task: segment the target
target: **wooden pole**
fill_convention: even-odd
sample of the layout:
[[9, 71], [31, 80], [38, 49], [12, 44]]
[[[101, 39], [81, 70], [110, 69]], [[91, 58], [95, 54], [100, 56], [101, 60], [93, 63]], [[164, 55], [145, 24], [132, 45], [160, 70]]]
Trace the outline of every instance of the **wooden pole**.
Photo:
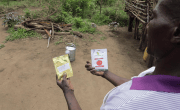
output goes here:
[[129, 21], [128, 32], [132, 32], [133, 25], [134, 17], [133, 18], [130, 14], [129, 16]]

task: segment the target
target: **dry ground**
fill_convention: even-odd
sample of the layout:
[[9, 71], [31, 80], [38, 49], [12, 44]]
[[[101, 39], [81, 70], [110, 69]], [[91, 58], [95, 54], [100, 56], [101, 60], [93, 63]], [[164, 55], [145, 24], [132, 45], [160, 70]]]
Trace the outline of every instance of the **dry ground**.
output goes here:
[[[41, 39], [34, 38], [19, 40], [14, 41], [5, 43], [5, 47], [0, 50], [0, 110], [68, 110], [67, 104], [62, 91], [56, 84], [55, 75], [56, 75], [55, 70], [53, 63], [52, 58], [65, 54], [65, 45], [62, 43], [58, 45], [53, 44], [58, 40], [57, 36], [55, 40], [50, 43], [50, 46], [47, 50], [47, 39]], [[84, 34], [85, 38], [76, 38], [76, 43], [78, 44], [76, 52], [76, 60], [71, 63], [73, 69], [74, 75], [71, 79], [71, 81], [75, 89], [75, 95], [80, 105], [83, 110], [99, 110], [102, 103], [104, 97], [114, 86], [106, 80], [100, 77], [90, 74], [90, 72], [86, 71], [85, 66], [86, 61], [91, 61], [90, 50], [95, 49], [107, 48], [108, 52], [108, 60], [109, 70], [119, 76], [130, 79], [133, 76], [137, 75], [146, 69], [145, 63], [142, 58], [143, 54], [142, 52], [137, 52], [136, 50], [139, 45], [139, 41], [133, 39], [133, 33], [129, 33], [127, 30], [127, 27], [119, 27], [116, 33], [109, 32], [108, 26], [99, 26], [96, 28], [104, 34]], [[8, 33], [6, 33], [7, 28], [0, 26], [0, 43], [1, 45]], [[98, 41], [99, 42], [92, 42], [88, 40], [89, 36]], [[74, 40], [73, 36], [67, 36], [67, 40], [69, 37], [69, 42]], [[104, 41], [99, 38], [103, 36], [108, 37]], [[2, 20], [0, 20], [0, 24], [2, 24]]]

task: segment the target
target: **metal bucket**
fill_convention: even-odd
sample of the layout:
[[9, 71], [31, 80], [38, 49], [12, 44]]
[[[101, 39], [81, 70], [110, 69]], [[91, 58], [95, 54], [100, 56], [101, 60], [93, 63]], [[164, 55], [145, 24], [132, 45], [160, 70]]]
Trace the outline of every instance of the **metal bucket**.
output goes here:
[[66, 46], [66, 50], [65, 53], [69, 55], [69, 57], [70, 61], [74, 61], [75, 59], [76, 46], [72, 43], [68, 43], [69, 45], [70, 46]]

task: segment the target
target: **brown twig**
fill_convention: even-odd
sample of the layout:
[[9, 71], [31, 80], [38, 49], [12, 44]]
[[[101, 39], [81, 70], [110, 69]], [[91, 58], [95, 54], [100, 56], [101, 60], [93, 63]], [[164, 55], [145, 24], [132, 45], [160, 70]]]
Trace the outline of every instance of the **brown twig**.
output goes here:
[[60, 31], [64, 32], [65, 31], [61, 28], [60, 28], [59, 24], [58, 27], [60, 30]]
[[53, 23], [51, 23], [52, 27], [52, 37], [50, 38], [54, 39], [54, 28]]
[[45, 29], [44, 29], [48, 35], [50, 37], [51, 37], [50, 33]]
[[57, 12], [57, 10], [55, 10], [55, 11], [43, 19], [48, 19], [49, 17]]

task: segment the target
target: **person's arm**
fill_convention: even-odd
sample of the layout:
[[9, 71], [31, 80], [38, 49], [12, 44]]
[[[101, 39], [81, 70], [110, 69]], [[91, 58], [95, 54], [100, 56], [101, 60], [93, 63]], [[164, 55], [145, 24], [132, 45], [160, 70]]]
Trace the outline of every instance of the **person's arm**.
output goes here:
[[64, 94], [66, 101], [68, 105], [68, 110], [82, 110], [79, 105], [75, 97], [74, 92], [75, 91], [69, 90], [64, 90]]
[[125, 82], [129, 81], [130, 79], [123, 78], [118, 76], [114, 74], [109, 71], [105, 71], [103, 76], [102, 77], [106, 79], [110, 82], [115, 86], [118, 86], [124, 83]]

